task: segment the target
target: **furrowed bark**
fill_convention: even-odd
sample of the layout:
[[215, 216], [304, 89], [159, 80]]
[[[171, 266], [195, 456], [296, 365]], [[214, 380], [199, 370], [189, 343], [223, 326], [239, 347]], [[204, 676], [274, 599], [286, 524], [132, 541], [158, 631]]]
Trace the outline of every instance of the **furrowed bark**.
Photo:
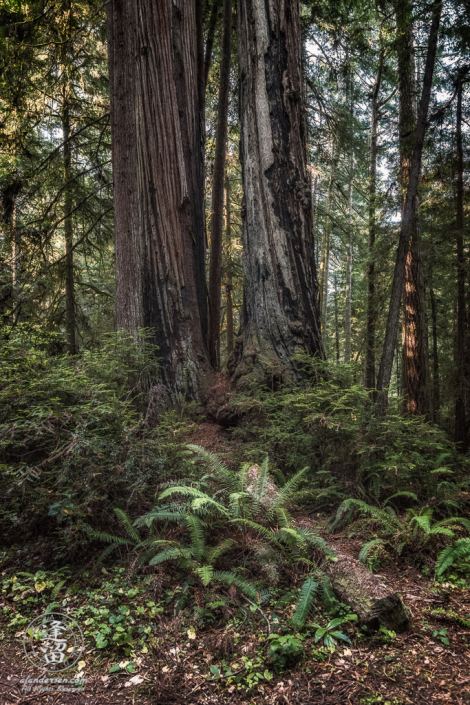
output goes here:
[[224, 0], [223, 9], [222, 56], [220, 71], [220, 78], [214, 166], [213, 174], [211, 228], [210, 268], [209, 279], [209, 308], [210, 314], [209, 337], [209, 351], [211, 364], [217, 372], [220, 368], [220, 324], [221, 302], [222, 254], [225, 158], [227, 138], [227, 127], [229, 100], [231, 53], [232, 6], [232, 0]]
[[384, 345], [377, 382], [378, 395], [376, 407], [377, 418], [384, 415], [387, 403], [388, 389], [391, 377], [394, 353], [398, 329], [400, 306], [405, 278], [405, 270], [409, 244], [413, 231], [415, 208], [419, 180], [421, 169], [421, 162], [431, 91], [442, 5], [439, 1], [432, 4], [432, 19], [428, 42], [427, 55], [423, 81], [423, 85], [411, 159], [405, 203], [402, 214], [401, 230], [394, 273]]
[[291, 359], [295, 352], [305, 352], [322, 356], [312, 221], [311, 187], [307, 176], [304, 125], [302, 110], [301, 42], [298, 0], [288, 3], [277, 0], [267, 3], [262, 0], [238, 0], [238, 31], [240, 73], [241, 157], [245, 199], [243, 225], [243, 256], [244, 276], [243, 334], [238, 338], [230, 366], [235, 381], [243, 385], [247, 379], [271, 383], [299, 378], [299, 366]]
[[149, 0], [114, 0], [107, 4], [113, 150], [116, 262], [116, 310], [118, 327], [134, 332], [140, 327], [152, 328], [158, 349], [161, 381], [173, 401], [179, 395], [200, 401], [213, 381], [205, 342], [208, 328], [205, 276], [205, 246], [203, 140], [202, 110], [200, 103], [201, 44], [198, 0], [153, 3]]
[[[416, 195], [413, 205], [412, 226], [409, 249], [406, 256], [404, 290], [403, 294], [402, 361], [402, 385], [406, 411], [410, 414], [424, 414], [428, 411], [427, 388], [427, 334], [425, 317], [424, 284], [422, 267], [418, 196]], [[404, 205], [406, 190], [409, 179], [410, 165], [413, 152], [413, 141], [417, 120], [417, 111], [414, 49], [413, 44], [413, 9], [410, 0], [399, 0], [396, 4], [397, 30], [399, 46], [398, 59], [400, 111], [399, 116], [400, 150], [400, 179]]]

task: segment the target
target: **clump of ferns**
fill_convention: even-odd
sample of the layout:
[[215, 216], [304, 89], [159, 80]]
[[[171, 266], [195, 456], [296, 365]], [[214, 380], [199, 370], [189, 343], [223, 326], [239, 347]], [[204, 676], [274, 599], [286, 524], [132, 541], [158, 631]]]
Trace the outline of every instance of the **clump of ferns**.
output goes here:
[[[380, 535], [365, 543], [359, 555], [361, 561], [372, 567], [383, 557], [392, 551], [399, 555], [407, 551], [417, 559], [424, 551], [434, 553], [436, 549], [440, 551], [436, 561], [435, 572], [439, 578], [452, 564], [468, 559], [470, 555], [470, 537], [457, 537], [456, 530], [465, 530], [470, 533], [470, 520], [464, 517], [454, 516], [433, 522], [433, 508], [426, 506], [419, 509], [409, 508], [401, 518], [388, 503], [393, 499], [404, 495], [417, 502], [417, 496], [410, 492], [400, 492], [387, 499], [382, 509], [361, 500], [351, 498], [343, 502], [338, 508], [332, 529], [340, 525], [347, 526], [358, 514], [366, 518], [362, 523], [362, 528], [374, 528], [376, 534]], [[441, 548], [445, 542], [451, 545]]]

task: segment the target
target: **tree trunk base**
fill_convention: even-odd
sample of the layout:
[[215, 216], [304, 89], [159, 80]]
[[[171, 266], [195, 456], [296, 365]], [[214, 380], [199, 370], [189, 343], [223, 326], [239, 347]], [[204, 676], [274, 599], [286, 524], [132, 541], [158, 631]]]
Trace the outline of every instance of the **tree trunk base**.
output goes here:
[[379, 578], [368, 571], [360, 561], [340, 552], [336, 551], [338, 558], [337, 563], [330, 563], [323, 568], [331, 583], [332, 588], [340, 600], [351, 608], [358, 617], [360, 622], [372, 630], [383, 626], [398, 633], [406, 630], [409, 626], [410, 619], [408, 611], [398, 594], [393, 592], [382, 583]]

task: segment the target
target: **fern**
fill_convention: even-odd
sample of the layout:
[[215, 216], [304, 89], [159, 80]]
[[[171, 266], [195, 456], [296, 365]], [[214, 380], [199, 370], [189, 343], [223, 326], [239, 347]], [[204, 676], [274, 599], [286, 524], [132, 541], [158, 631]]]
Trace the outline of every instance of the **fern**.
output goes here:
[[238, 590], [255, 601], [258, 601], [258, 593], [253, 584], [245, 580], [232, 571], [214, 571], [212, 578], [226, 583], [230, 586], [232, 584], [236, 586]]
[[318, 582], [311, 577], [308, 577], [303, 584], [300, 593], [299, 597], [292, 620], [293, 627], [300, 628], [305, 622], [311, 609], [318, 587]]
[[135, 542], [140, 542], [141, 538], [139, 533], [134, 527], [128, 515], [123, 510], [118, 508], [114, 508], [114, 511], [118, 518], [122, 526], [130, 538]]
[[446, 547], [439, 555], [436, 562], [435, 569], [436, 576], [439, 577], [452, 565], [457, 561], [465, 561], [470, 560], [470, 537], [466, 537], [456, 541], [453, 545]]
[[360, 562], [366, 565], [370, 569], [374, 564], [380, 552], [383, 548], [385, 544], [384, 540], [380, 538], [376, 538], [364, 544], [361, 550], [358, 557]]

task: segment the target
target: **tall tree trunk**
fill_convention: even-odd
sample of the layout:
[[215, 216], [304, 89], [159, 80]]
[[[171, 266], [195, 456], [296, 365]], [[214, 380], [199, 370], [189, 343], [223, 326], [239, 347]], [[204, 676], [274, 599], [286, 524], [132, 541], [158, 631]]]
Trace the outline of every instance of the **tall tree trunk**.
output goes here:
[[298, 0], [288, 3], [278, 0], [239, 0], [238, 31], [240, 74], [241, 156], [245, 202], [243, 224], [243, 255], [244, 277], [243, 335], [238, 338], [231, 366], [235, 380], [251, 379], [271, 382], [298, 378], [301, 369], [291, 357], [297, 352], [323, 355], [321, 340], [312, 220], [311, 188], [307, 176], [304, 125], [302, 113], [303, 93], [300, 52], [301, 42]]
[[432, 266], [431, 265], [430, 280], [430, 298], [431, 308], [432, 330], [433, 367], [432, 404], [432, 420], [434, 423], [438, 423], [440, 415], [440, 391], [439, 368], [438, 348], [437, 325], [437, 316], [435, 296], [434, 290]]
[[204, 87], [207, 88], [207, 85], [210, 68], [212, 61], [213, 46], [215, 34], [220, 8], [222, 4], [222, 0], [213, 0], [212, 4], [205, 45], [204, 62]]
[[421, 169], [421, 162], [431, 91], [442, 5], [442, 2], [433, 2], [432, 7], [432, 19], [428, 42], [426, 62], [423, 80], [423, 84], [416, 128], [413, 141], [413, 149], [410, 161], [409, 175], [405, 202], [402, 213], [401, 230], [394, 273], [386, 331], [377, 383], [378, 395], [376, 410], [378, 418], [384, 414], [387, 402], [388, 388], [390, 383], [394, 353], [398, 330], [400, 306], [404, 284], [406, 263], [410, 239], [413, 233], [415, 218], [417, 193]]
[[63, 150], [64, 206], [65, 269], [66, 328], [68, 353], [73, 356], [77, 352], [76, 329], [75, 300], [74, 264], [73, 247], [73, 221], [72, 217], [73, 201], [72, 162], [72, 152], [70, 122], [71, 84], [69, 63], [72, 59], [68, 57], [69, 41], [72, 34], [72, 12], [70, 0], [64, 0], [63, 9], [66, 14], [65, 35], [66, 40], [62, 48], [61, 64], [62, 80], [62, 126]]
[[468, 435], [466, 419], [466, 351], [465, 347], [466, 333], [465, 278], [464, 234], [463, 179], [463, 155], [462, 132], [462, 98], [463, 82], [460, 75], [457, 80], [456, 144], [457, 187], [456, 192], [456, 238], [457, 260], [457, 335], [456, 370], [455, 424], [454, 439], [464, 453], [468, 447]]
[[77, 354], [76, 331], [75, 300], [74, 266], [73, 247], [73, 220], [71, 215], [73, 207], [72, 161], [72, 151], [70, 139], [70, 121], [68, 97], [67, 91], [64, 90], [64, 101], [62, 109], [62, 133], [64, 145], [63, 150], [64, 184], [64, 211], [65, 263], [66, 305], [66, 318], [67, 348], [70, 355]]
[[367, 316], [365, 350], [365, 386], [369, 389], [375, 390], [375, 340], [376, 318], [377, 314], [375, 296], [375, 255], [376, 221], [377, 160], [377, 133], [379, 114], [379, 95], [382, 78], [384, 58], [384, 48], [381, 42], [377, 73], [371, 96], [371, 117], [370, 150], [369, 183], [369, 231], [367, 277]]
[[352, 293], [351, 287], [352, 285], [352, 249], [353, 203], [353, 181], [354, 159], [354, 153], [351, 149], [350, 164], [349, 189], [348, 198], [348, 240], [346, 248], [346, 271], [345, 310], [345, 362], [348, 363], [351, 361], [351, 315]]
[[340, 338], [339, 333], [338, 310], [338, 298], [337, 279], [337, 275], [335, 271], [334, 278], [334, 295], [335, 317], [335, 340], [336, 360], [339, 364], [340, 360]]
[[319, 278], [320, 306], [321, 316], [321, 331], [323, 348], [326, 349], [327, 304], [328, 292], [328, 284], [329, 262], [330, 242], [331, 222], [330, 215], [332, 204], [333, 189], [335, 177], [336, 165], [336, 151], [335, 146], [333, 143], [332, 156], [325, 211], [322, 242], [321, 245], [321, 256]]
[[114, 184], [116, 268], [116, 311], [118, 327], [134, 332], [140, 327], [152, 328], [161, 361], [160, 370], [161, 380], [172, 398], [181, 394], [190, 399], [202, 399], [212, 380], [205, 341], [207, 334], [207, 300], [205, 278], [205, 245], [203, 143], [202, 107], [200, 103], [201, 31], [199, 0], [154, 3], [150, 0], [113, 0], [107, 4]]
[[[403, 354], [402, 367], [403, 381], [402, 386], [407, 412], [411, 414], [424, 414], [428, 412], [427, 393], [427, 337], [425, 317], [424, 286], [421, 256], [419, 213], [419, 205], [417, 194], [413, 204], [412, 229], [409, 248], [406, 256], [403, 306], [402, 350]], [[408, 183], [417, 121], [417, 96], [413, 39], [413, 8], [410, 0], [397, 0], [396, 9], [398, 44], [399, 97], [400, 107], [399, 119], [400, 149], [400, 178], [402, 194], [402, 209], [404, 208], [406, 192]]]
[[226, 178], [226, 265], [226, 279], [225, 283], [226, 299], [226, 314], [227, 360], [233, 351], [234, 341], [233, 305], [233, 287], [232, 264], [231, 258], [232, 256], [231, 230], [231, 206], [230, 199], [231, 195], [230, 182], [228, 176]]
[[215, 370], [220, 370], [220, 322], [221, 300], [222, 250], [225, 158], [226, 148], [230, 81], [232, 10], [232, 0], [224, 0], [223, 11], [222, 55], [220, 70], [220, 78], [214, 164], [213, 175], [211, 229], [210, 267], [209, 282], [209, 310], [210, 314], [209, 337], [209, 351], [211, 363]]

